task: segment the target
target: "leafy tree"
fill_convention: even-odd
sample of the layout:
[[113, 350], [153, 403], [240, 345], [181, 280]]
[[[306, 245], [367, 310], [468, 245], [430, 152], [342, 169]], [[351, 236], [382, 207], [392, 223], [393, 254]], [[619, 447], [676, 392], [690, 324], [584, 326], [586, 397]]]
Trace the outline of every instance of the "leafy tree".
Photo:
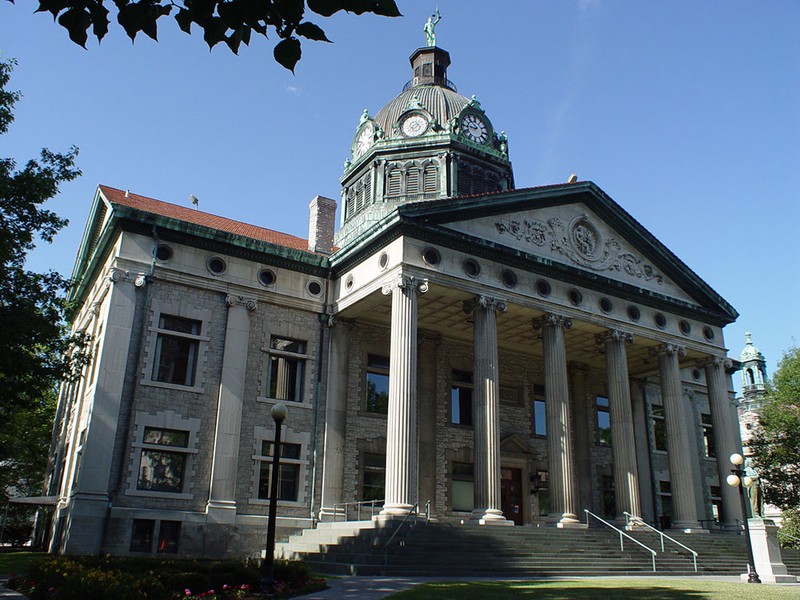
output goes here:
[[759, 414], [759, 424], [749, 445], [754, 455], [756, 469], [759, 471], [765, 501], [784, 509], [800, 509], [800, 348], [795, 347], [785, 353], [768, 387], [765, 403]]
[[[0, 507], [5, 504], [8, 494], [40, 493], [50, 440], [55, 392], [58, 381], [73, 378], [87, 360], [86, 341], [82, 335], [69, 335], [64, 321], [66, 280], [56, 272], [35, 273], [25, 269], [26, 257], [40, 239], [48, 242], [68, 222], [40, 206], [58, 193], [59, 185], [80, 175], [73, 163], [78, 151], [74, 147], [65, 154], [42, 150], [39, 159], [30, 160], [21, 170], [12, 158], [0, 158], [0, 306], [0, 437]], [[15, 62], [0, 62], [0, 135], [6, 133], [13, 119], [13, 108], [20, 94], [6, 89]]]
[[390, 17], [401, 16], [394, 0], [290, 0], [39, 0], [38, 12], [50, 12], [57, 23], [66, 29], [72, 41], [85, 48], [90, 33], [100, 41], [108, 31], [110, 23], [109, 15], [112, 9], [116, 11], [117, 21], [133, 41], [140, 32], [157, 41], [158, 20], [173, 13], [181, 30], [190, 34], [193, 24], [203, 31], [204, 40], [211, 48], [222, 41], [236, 54], [241, 44], [248, 45], [254, 32], [265, 37], [272, 31], [280, 40], [274, 49], [275, 60], [292, 72], [301, 55], [300, 38], [318, 41], [330, 41], [320, 27], [305, 18], [306, 3], [310, 11], [325, 18], [343, 10], [357, 14], [370, 13]]

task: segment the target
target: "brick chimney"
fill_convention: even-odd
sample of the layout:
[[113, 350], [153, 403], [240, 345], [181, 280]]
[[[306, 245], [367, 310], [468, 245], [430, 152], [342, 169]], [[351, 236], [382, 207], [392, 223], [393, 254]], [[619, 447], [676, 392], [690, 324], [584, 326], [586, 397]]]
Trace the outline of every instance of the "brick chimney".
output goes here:
[[310, 251], [328, 254], [332, 253], [335, 221], [335, 215], [337, 204], [336, 200], [321, 196], [315, 196], [309, 205], [310, 215], [309, 224], [308, 247]]

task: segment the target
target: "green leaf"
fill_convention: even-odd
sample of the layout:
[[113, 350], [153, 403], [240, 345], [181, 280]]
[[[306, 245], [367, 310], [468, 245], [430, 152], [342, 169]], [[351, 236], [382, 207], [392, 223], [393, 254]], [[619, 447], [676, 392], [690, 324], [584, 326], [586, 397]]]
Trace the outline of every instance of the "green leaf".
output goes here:
[[302, 52], [300, 42], [295, 38], [289, 38], [281, 41], [275, 46], [273, 54], [276, 61], [287, 69], [294, 73], [294, 67], [301, 57]]
[[307, 4], [309, 9], [314, 12], [325, 17], [329, 17], [339, 11], [345, 9], [345, 2], [342, 0], [307, 0]]
[[77, 8], [71, 8], [62, 14], [58, 19], [58, 23], [67, 29], [70, 39], [75, 43], [85, 48], [88, 37], [87, 31], [91, 23], [91, 20], [88, 12]]
[[303, 22], [298, 25], [296, 29], [297, 34], [310, 40], [330, 42], [323, 30], [318, 26], [309, 22]]

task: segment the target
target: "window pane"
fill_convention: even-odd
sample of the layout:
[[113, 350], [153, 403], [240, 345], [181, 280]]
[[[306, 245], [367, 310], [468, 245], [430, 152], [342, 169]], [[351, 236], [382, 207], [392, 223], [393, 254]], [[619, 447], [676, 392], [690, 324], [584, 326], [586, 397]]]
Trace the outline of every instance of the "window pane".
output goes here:
[[611, 429], [610, 416], [608, 412], [598, 409], [597, 415], [598, 429], [598, 441], [602, 444], [611, 445]]
[[546, 417], [545, 402], [541, 400], [534, 400], [534, 415], [535, 435], [546, 436]]
[[385, 356], [378, 355], [368, 354], [368, 366], [374, 368], [386, 369], [387, 371], [389, 368], [389, 357]]
[[143, 442], [147, 444], [155, 444], [168, 446], [181, 447], [185, 448], [188, 447], [189, 436], [189, 432], [176, 430], [146, 427], [143, 436]]
[[271, 365], [270, 370], [270, 386], [269, 397], [281, 400], [293, 401], [298, 402], [302, 401], [303, 383], [303, 373], [304, 361], [301, 359], [296, 359], [277, 356], [272, 356], [270, 361]]
[[165, 452], [149, 450], [142, 450], [137, 489], [146, 490], [179, 493], [183, 491], [183, 479], [186, 461], [186, 454], [175, 452]]
[[366, 376], [366, 386], [367, 390], [366, 405], [366, 411], [387, 414], [388, 410], [389, 377], [387, 374], [368, 372]]
[[[297, 501], [298, 495], [299, 471], [300, 465], [294, 464], [280, 464], [280, 477], [278, 483], [278, 500], [293, 501]], [[270, 493], [271, 461], [261, 461], [259, 473], [258, 496], [259, 499], [269, 499]]]
[[363, 463], [362, 472], [362, 500], [366, 501], [383, 499], [385, 494], [385, 465], [386, 459], [385, 454], [364, 452], [362, 456]]
[[182, 385], [193, 385], [195, 368], [198, 346], [198, 342], [192, 339], [173, 337], [166, 334], [159, 334], [157, 339], [156, 358], [154, 366], [153, 379], [157, 381]]
[[306, 341], [287, 339], [283, 338], [271, 337], [270, 348], [276, 350], [301, 354], [305, 354], [306, 350]]
[[161, 315], [159, 321], [159, 328], [175, 331], [188, 334], [199, 335], [201, 330], [201, 321], [173, 316], [167, 315]]
[[452, 480], [452, 509], [455, 511], [471, 511], [474, 507], [474, 481]]
[[157, 553], [168, 553], [173, 554], [178, 552], [178, 545], [181, 523], [178, 521], [161, 521], [159, 529], [159, 537], [157, 549]]
[[653, 424], [654, 430], [654, 437], [655, 449], [661, 451], [667, 451], [667, 440], [665, 422], [663, 419], [656, 419]]
[[131, 552], [151, 552], [152, 548], [153, 534], [155, 524], [155, 520], [133, 519], [130, 549]]
[[[294, 459], [299, 459], [300, 455], [301, 445], [299, 444], [287, 443], [281, 442], [281, 458]], [[273, 441], [267, 440], [262, 441], [261, 455], [272, 457], [273, 455], [273, 448], [274, 444]]]
[[451, 389], [451, 423], [470, 426], [473, 424], [472, 415], [472, 389], [455, 385]]

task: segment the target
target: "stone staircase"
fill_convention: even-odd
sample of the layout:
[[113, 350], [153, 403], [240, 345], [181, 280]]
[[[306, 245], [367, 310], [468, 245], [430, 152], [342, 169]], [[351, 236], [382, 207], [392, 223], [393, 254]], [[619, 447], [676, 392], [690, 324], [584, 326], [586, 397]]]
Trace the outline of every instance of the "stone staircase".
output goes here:
[[[690, 553], [666, 541], [663, 553], [656, 534], [640, 530], [631, 535], [657, 552], [654, 574], [650, 553], [626, 539], [621, 551], [617, 533], [606, 529], [563, 529], [520, 527], [483, 527], [430, 523], [406, 524], [388, 546], [386, 545], [398, 525], [394, 521], [383, 526], [367, 521], [362, 522], [320, 523], [317, 529], [307, 530], [276, 546], [276, 557], [291, 559], [302, 559], [318, 572], [336, 574], [414, 576], [484, 576], [507, 577], [628, 575], [737, 575], [746, 571], [747, 552], [743, 536], [731, 534], [672, 535], [675, 539], [698, 552], [696, 574]], [[784, 555], [789, 573], [800, 573], [800, 552], [787, 550]]]

